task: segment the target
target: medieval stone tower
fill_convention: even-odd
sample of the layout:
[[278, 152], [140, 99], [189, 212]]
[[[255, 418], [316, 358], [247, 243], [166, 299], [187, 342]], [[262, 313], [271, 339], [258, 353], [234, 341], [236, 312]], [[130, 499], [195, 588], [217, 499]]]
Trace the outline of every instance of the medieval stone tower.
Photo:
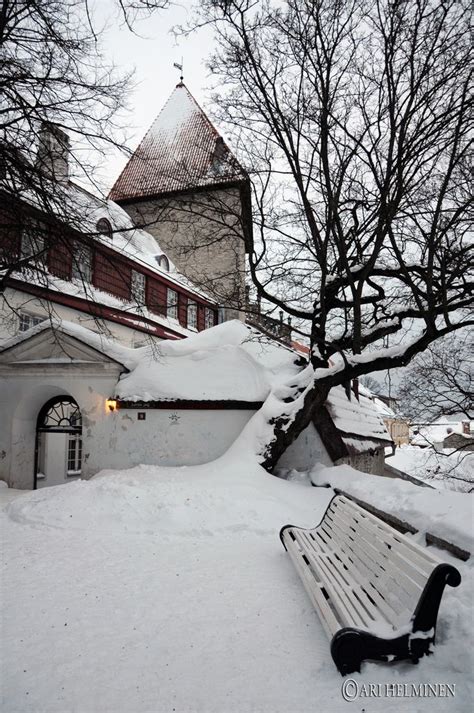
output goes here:
[[136, 225], [143, 227], [155, 236], [166, 256], [157, 256], [157, 261], [166, 266], [167, 255], [183, 274], [213, 297], [223, 307], [222, 319], [242, 317], [237, 311], [245, 307], [245, 247], [251, 227], [250, 183], [247, 175], [184, 84], [179, 82], [112, 188], [110, 198], [120, 204], [129, 214]]

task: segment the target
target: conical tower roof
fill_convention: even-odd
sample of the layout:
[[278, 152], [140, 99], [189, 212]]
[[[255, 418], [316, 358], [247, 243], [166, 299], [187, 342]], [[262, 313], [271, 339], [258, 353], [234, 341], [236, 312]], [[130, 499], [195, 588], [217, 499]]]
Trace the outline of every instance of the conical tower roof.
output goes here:
[[227, 185], [245, 180], [247, 175], [184, 84], [180, 83], [176, 87], [125, 167], [112, 189], [109, 197], [113, 200], [119, 202], [213, 186]]

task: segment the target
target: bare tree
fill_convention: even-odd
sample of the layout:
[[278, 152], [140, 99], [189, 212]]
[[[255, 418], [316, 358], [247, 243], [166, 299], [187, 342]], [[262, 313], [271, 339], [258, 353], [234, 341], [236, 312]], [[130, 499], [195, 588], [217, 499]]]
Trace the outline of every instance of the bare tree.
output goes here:
[[259, 455], [263, 465], [270, 471], [281, 454], [311, 419], [316, 420], [330, 389], [365, 374], [404, 365], [436, 340], [472, 323], [472, 254], [469, 236], [470, 202], [468, 175], [470, 111], [469, 4], [466, 0], [349, 0], [288, 0], [284, 2], [240, 0], [201, 0], [199, 22], [214, 26], [219, 47], [208, 63], [219, 88], [215, 96], [218, 118], [227, 124], [253, 179], [254, 231], [248, 243], [251, 276], [260, 297], [286, 312], [311, 343], [311, 364], [299, 381], [276, 395], [262, 416]]
[[[4, 205], [11, 199], [10, 209], [3, 212], [2, 223], [6, 233], [28, 228], [32, 213], [21, 211], [22, 200], [37, 210], [80, 226], [82, 218], [66, 188], [70, 176], [94, 182], [97, 158], [109, 146], [124, 146], [126, 135], [123, 129], [123, 114], [132, 80], [131, 73], [122, 73], [104, 59], [100, 43], [102, 31], [95, 26], [92, 10], [88, 0], [3, 0], [0, 9], [1, 92], [0, 107], [0, 186]], [[168, 0], [116, 0], [122, 19], [131, 29], [137, 19], [167, 5]], [[11, 254], [5, 246], [2, 252], [2, 267], [21, 266], [40, 257], [41, 250], [27, 257]]]
[[[98, 234], [86, 224], [87, 210], [84, 192], [71, 188], [71, 178], [97, 186], [96, 176], [98, 157], [112, 147], [125, 148], [124, 112], [133, 75], [120, 71], [103, 57], [101, 44], [102, 30], [95, 21], [92, 5], [86, 0], [3, 0], [0, 7], [0, 201], [0, 292], [8, 315], [17, 309], [8, 298], [6, 289], [12, 275], [21, 273], [26, 280], [47, 288], [50, 278], [44, 264], [48, 251], [54, 246], [59, 252], [72, 254], [74, 239], [84, 241], [84, 250]], [[169, 4], [167, 0], [115, 0], [118, 16], [132, 31], [136, 21]], [[55, 317], [54, 305], [45, 300], [44, 304], [50, 317]], [[88, 281], [83, 279], [84, 292], [88, 297]]]
[[442, 339], [430, 345], [426, 351], [416, 356], [406, 371], [399, 388], [398, 394], [403, 412], [418, 423], [429, 423], [443, 415], [447, 416], [459, 414], [467, 420], [474, 419], [474, 379], [473, 332], [466, 331], [450, 337]]

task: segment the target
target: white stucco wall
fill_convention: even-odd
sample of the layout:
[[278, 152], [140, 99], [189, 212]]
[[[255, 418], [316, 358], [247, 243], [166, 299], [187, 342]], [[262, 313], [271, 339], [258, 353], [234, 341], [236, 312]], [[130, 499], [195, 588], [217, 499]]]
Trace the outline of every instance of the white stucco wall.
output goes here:
[[63, 395], [71, 396], [78, 404], [83, 417], [83, 477], [89, 477], [102, 467], [102, 462], [105, 458], [105, 450], [103, 446], [108, 440], [110, 432], [110, 414], [107, 410], [105, 402], [112, 394], [117, 378], [117, 370], [109, 371], [99, 366], [95, 367], [95, 373], [84, 373], [84, 368], [73, 365], [58, 368], [54, 364], [52, 368], [45, 367], [26, 368], [20, 369], [18, 375], [0, 377], [0, 478], [16, 488], [32, 488], [34, 481], [34, 460], [36, 425], [38, 414], [42, 406], [53, 397]]
[[277, 467], [287, 469], [294, 469], [300, 471], [308, 470], [313, 466], [318, 463], [329, 466], [333, 464], [320, 437], [313, 424], [311, 422], [307, 427], [290, 446], [279, 460]]
[[[175, 465], [189, 465], [206, 463], [222, 455], [237, 437], [255, 411], [249, 410], [121, 409], [112, 413], [107, 409], [106, 400], [112, 395], [121, 367], [111, 362], [57, 364], [25, 363], [14, 365], [0, 365], [0, 478], [16, 488], [32, 488], [34, 484], [34, 468], [36, 425], [40, 409], [51, 398], [62, 395], [70, 396], [78, 403], [83, 419], [82, 478], [88, 478], [103, 469], [124, 469], [140, 464]], [[279, 467], [304, 470], [319, 462], [330, 464], [330, 459], [314, 427], [310, 425], [280, 459]], [[138, 419], [140, 412], [145, 414], [145, 420]]]
[[[106, 444], [108, 452], [106, 456], [108, 464], [100, 467], [125, 468], [139, 464], [180, 465], [189, 465], [206, 463], [222, 455], [233, 442], [254, 412], [249, 410], [196, 410], [150, 409], [142, 411], [131, 409], [122, 409], [113, 414], [109, 421], [111, 428]], [[138, 413], [145, 413], [145, 420], [138, 420]]]

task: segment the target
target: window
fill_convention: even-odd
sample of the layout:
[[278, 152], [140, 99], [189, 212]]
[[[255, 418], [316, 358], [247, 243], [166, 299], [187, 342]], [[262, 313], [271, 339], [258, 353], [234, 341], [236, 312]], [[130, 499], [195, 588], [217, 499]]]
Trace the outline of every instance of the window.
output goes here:
[[190, 328], [197, 329], [198, 324], [197, 315], [197, 306], [196, 302], [189, 300], [188, 305], [187, 326]]
[[26, 229], [22, 231], [21, 242], [21, 258], [32, 258], [32, 261], [39, 261], [44, 260], [45, 241], [43, 236], [31, 229]]
[[214, 312], [212, 309], [206, 307], [205, 310], [205, 327], [206, 329], [214, 326], [215, 323]]
[[81, 474], [82, 453], [82, 439], [80, 434], [70, 434], [68, 438], [67, 465], [67, 475], [69, 476]]
[[174, 290], [167, 288], [167, 317], [172, 318], [178, 320], [178, 293]]
[[111, 240], [113, 236], [113, 231], [111, 223], [105, 218], [100, 218], [96, 225], [96, 229], [99, 234], [105, 236]]
[[92, 251], [90, 247], [81, 243], [76, 243], [74, 248], [72, 268], [72, 279], [79, 279], [84, 282], [91, 282], [92, 276]]
[[44, 317], [40, 317], [21, 312], [19, 316], [19, 332], [24, 332], [40, 323], [44, 321]]
[[146, 299], [145, 300], [146, 292], [146, 279], [144, 275], [132, 269], [131, 283], [132, 291], [132, 299], [140, 306], [144, 306]]

